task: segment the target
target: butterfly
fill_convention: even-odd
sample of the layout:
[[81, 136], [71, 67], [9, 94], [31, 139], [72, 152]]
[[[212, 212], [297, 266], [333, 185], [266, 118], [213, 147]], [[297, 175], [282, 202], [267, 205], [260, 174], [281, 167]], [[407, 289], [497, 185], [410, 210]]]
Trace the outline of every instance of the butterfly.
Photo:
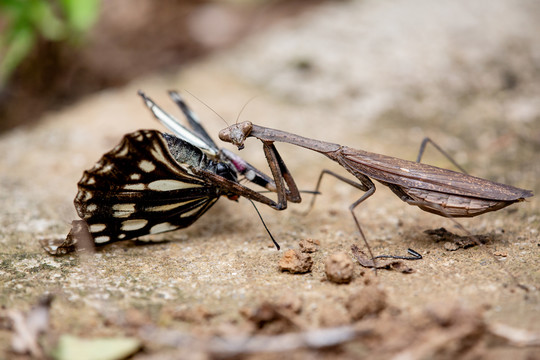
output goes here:
[[[108, 152], [90, 169], [85, 171], [78, 184], [78, 192], [74, 201], [75, 208], [81, 220], [75, 220], [67, 237], [63, 242], [41, 240], [44, 250], [52, 254], [63, 254], [74, 250], [78, 240], [86, 235], [97, 246], [119, 241], [185, 228], [192, 224], [214, 205], [220, 197], [225, 196], [231, 200], [237, 200], [241, 196], [277, 208], [278, 204], [271, 199], [241, 184], [243, 179], [276, 193], [276, 185], [272, 179], [229, 150], [218, 147], [202, 126], [196, 115], [191, 111], [178, 92], [170, 91], [169, 95], [185, 115], [191, 130], [183, 126], [179, 121], [159, 107], [154, 101], [139, 90], [140, 97], [156, 118], [174, 134], [163, 133], [156, 130], [140, 130], [125, 135], [118, 145]], [[279, 245], [272, 239], [279, 250]]]

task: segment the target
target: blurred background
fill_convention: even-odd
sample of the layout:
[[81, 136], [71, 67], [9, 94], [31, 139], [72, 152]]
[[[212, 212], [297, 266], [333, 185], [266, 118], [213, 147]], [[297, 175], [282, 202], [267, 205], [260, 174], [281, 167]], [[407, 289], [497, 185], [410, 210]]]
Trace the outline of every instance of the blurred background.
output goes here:
[[[530, 187], [540, 168], [537, 154], [540, 148], [540, 2], [536, 0], [450, 0], [445, 1], [413, 0], [405, 3], [393, 0], [330, 1], [287, 0], [163, 0], [158, 2], [150, 0], [0, 0], [0, 132], [37, 122], [41, 118], [70, 118], [66, 124], [85, 125], [81, 135], [91, 148], [103, 134], [103, 126], [116, 125], [117, 131], [106, 145], [96, 151], [104, 151], [129, 129], [151, 126], [134, 93], [141, 88], [166, 105], [165, 89], [172, 88], [190, 91], [227, 119], [235, 119], [246, 100], [261, 96], [241, 116], [269, 126], [408, 159], [415, 159], [419, 141], [425, 136], [433, 137], [463, 165], [468, 166], [477, 174], [496, 181]], [[290, 164], [301, 171], [311, 165], [296, 153]], [[61, 137], [77, 137], [75, 133], [57, 123], [53, 130]], [[223, 125], [222, 121], [207, 120], [209, 133], [216, 133]], [[189, 101], [203, 118], [213, 119], [197, 101]], [[447, 164], [427, 154], [426, 161], [444, 168]], [[92, 102], [92, 94], [105, 94], [103, 103]], [[14, 157], [11, 162], [20, 166], [22, 160]], [[76, 104], [87, 104], [78, 111]]]
[[58, 109], [73, 102], [82, 96], [107, 88], [121, 86], [137, 77], [159, 70], [175, 69], [181, 64], [202, 57], [216, 50], [229, 47], [244, 37], [279, 21], [296, 15], [316, 5], [322, 1], [294, 0], [222, 0], [216, 1], [194, 0], [110, 0], [106, 1], [96, 0], [0, 0], [0, 132], [38, 119], [45, 111]]

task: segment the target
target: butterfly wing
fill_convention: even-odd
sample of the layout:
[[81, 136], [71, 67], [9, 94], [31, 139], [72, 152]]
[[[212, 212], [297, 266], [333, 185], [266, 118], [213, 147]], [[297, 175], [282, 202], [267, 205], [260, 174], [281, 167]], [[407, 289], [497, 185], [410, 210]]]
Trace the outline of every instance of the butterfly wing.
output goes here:
[[[87, 224], [96, 244], [100, 244], [168, 231], [186, 227], [194, 222], [216, 202], [221, 194], [219, 187], [214, 186], [191, 172], [190, 168], [193, 164], [179, 162], [171, 154], [167, 142], [162, 134], [153, 130], [141, 130], [124, 136], [120, 144], [101, 158], [92, 169], [85, 171], [77, 186], [79, 190], [74, 202], [78, 214]], [[194, 160], [203, 155], [200, 149], [180, 139], [182, 146], [181, 150]]]
[[195, 134], [204, 141], [217, 153], [220, 150], [213, 140], [201, 124], [197, 116], [189, 107], [185, 102], [180, 94], [176, 91], [168, 91], [171, 98], [177, 105], [180, 109], [186, 118], [190, 126]]

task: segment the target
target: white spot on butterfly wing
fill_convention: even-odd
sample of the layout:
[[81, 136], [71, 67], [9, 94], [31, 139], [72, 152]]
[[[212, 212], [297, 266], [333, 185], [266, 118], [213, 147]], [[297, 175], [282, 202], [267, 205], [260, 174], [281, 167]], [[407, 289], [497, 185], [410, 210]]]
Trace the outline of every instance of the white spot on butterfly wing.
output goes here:
[[139, 180], [141, 178], [141, 174], [137, 173], [134, 173], [130, 175], [130, 179], [133, 180]]
[[123, 142], [113, 149], [113, 152], [115, 152], [116, 156], [120, 157], [124, 157], [128, 155], [129, 151], [128, 146], [125, 146]]
[[145, 184], [141, 183], [137, 183], [135, 184], [127, 184], [123, 186], [123, 189], [126, 190], [130, 190], [141, 191], [146, 189], [146, 188]]
[[102, 160], [99, 161], [95, 164], [94, 165], [89, 171], [91, 172], [96, 171], [102, 168], [104, 165]]
[[124, 204], [116, 204], [112, 206], [113, 214], [114, 217], [121, 218], [128, 217], [133, 213], [135, 212], [135, 204], [131, 203], [126, 203]]
[[165, 222], [163, 223], [157, 224], [151, 227], [150, 231], [148, 231], [152, 234], [154, 234], [169, 231], [174, 230], [178, 228], [178, 226], [172, 224], [167, 222]]
[[123, 222], [122, 221], [121, 230], [126, 231], [130, 231], [139, 230], [143, 228], [147, 225], [148, 221], [149, 220], [141, 219], [133, 219], [131, 220], [127, 220]]
[[169, 191], [174, 190], [194, 188], [201, 187], [201, 184], [195, 184], [182, 181], [175, 180], [169, 179], [163, 180], [157, 180], [152, 182], [148, 184], [148, 188], [152, 190], [161, 191]]
[[106, 227], [106, 225], [104, 224], [91, 224], [89, 227], [89, 231], [92, 232], [98, 232], [103, 231]]
[[102, 235], [104, 236], [99, 236], [94, 238], [95, 243], [104, 243], [110, 241], [110, 237], [108, 236]]
[[151, 161], [147, 160], [141, 160], [139, 163], [139, 168], [144, 171], [148, 173], [154, 171], [156, 167]]
[[104, 174], [111, 172], [114, 167], [115, 166], [111, 163], [108, 163], [98, 170], [99, 173]]
[[117, 204], [114, 204], [112, 207], [113, 210], [122, 211], [126, 211], [133, 212], [135, 209], [135, 204], [133, 203], [121, 203]]

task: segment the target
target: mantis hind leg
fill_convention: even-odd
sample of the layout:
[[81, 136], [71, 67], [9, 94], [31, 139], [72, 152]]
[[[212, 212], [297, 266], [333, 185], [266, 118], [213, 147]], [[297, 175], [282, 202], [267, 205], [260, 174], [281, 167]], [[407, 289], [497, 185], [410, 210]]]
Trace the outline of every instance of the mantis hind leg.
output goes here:
[[432, 140], [428, 137], [425, 137], [422, 142], [420, 146], [419, 152], [417, 157], [416, 162], [420, 163], [425, 150], [427, 144], [430, 143], [442, 154], [457, 168], [464, 174], [468, 174], [468, 172], [461, 167], [452, 157], [437, 144]]
[[[357, 201], [350, 205], [349, 209], [365, 245], [373, 262], [373, 267], [377, 270], [376, 259], [390, 258], [408, 260], [415, 260], [422, 259], [422, 255], [411, 249], [407, 250], [411, 256], [383, 255], [374, 256], [373, 252], [365, 235], [359, 221], [354, 212], [355, 208], [375, 193], [376, 188], [373, 182], [367, 177], [361, 174], [356, 174], [360, 181], [360, 182], [351, 180], [328, 170], [323, 170], [319, 176], [316, 186], [315, 193], [318, 193], [323, 176], [327, 174], [332, 176], [348, 184], [365, 192]], [[313, 208], [316, 197], [314, 196], [305, 214], [306, 214]]]
[[[325, 170], [327, 169], [321, 171], [313, 194], [320, 194], [319, 189], [324, 175], [330, 175], [346, 183], [363, 191], [368, 191], [372, 187], [374, 188], [374, 184], [366, 177], [367, 181], [371, 186], [367, 186], [362, 183], [357, 182], [344, 177], [329, 170]], [[315, 204], [316, 196], [313, 196], [311, 200], [310, 204], [307, 209], [303, 213], [303, 215], [307, 215], [311, 211]]]

